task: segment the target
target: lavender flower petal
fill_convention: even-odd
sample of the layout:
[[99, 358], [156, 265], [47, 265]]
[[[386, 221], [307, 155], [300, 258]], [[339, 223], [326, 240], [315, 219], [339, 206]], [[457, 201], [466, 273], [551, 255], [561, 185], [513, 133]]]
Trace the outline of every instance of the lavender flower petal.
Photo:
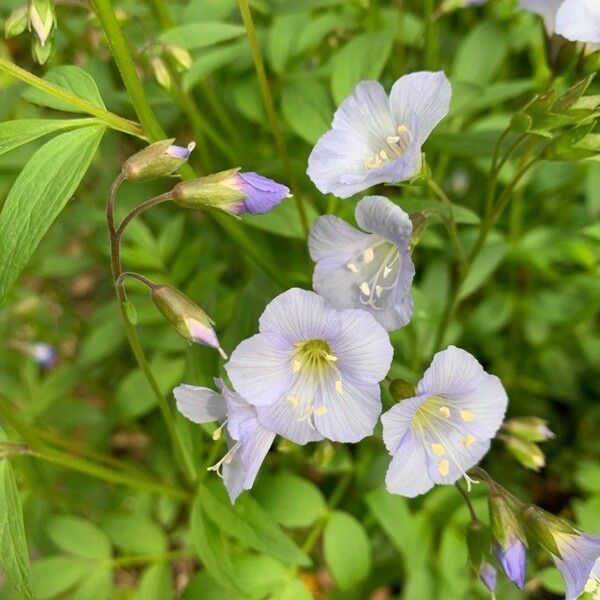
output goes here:
[[526, 569], [526, 548], [524, 544], [520, 539], [515, 537], [505, 549], [498, 545], [495, 549], [496, 556], [502, 568], [508, 579], [514, 583], [519, 589], [523, 589], [525, 583]]
[[569, 40], [596, 44], [600, 43], [600, 3], [596, 0], [564, 0], [556, 15], [556, 32]]
[[213, 422], [223, 420], [226, 414], [226, 405], [222, 395], [206, 387], [200, 387], [186, 384], [182, 384], [174, 389], [174, 395], [176, 399], [177, 408], [185, 417], [194, 422], [200, 424]]

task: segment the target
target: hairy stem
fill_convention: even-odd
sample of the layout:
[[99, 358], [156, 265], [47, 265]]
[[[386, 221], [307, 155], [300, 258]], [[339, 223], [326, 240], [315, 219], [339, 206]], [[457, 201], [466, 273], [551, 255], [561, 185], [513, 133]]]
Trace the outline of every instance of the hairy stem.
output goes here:
[[129, 213], [124, 219], [115, 232], [119, 242], [126, 228], [131, 221], [139, 215], [151, 208], [161, 203], [167, 202], [172, 200], [172, 196], [171, 191], [154, 197], [138, 206]]

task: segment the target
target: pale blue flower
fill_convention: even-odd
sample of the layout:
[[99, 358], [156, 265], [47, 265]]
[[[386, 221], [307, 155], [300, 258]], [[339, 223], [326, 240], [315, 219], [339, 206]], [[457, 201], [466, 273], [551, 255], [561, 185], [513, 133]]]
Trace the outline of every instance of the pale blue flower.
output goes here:
[[492, 440], [502, 423], [507, 405], [507, 394], [498, 378], [485, 372], [477, 360], [464, 350], [452, 346], [436, 354], [416, 389], [416, 396], [402, 401], [383, 414], [383, 439], [388, 450], [393, 457], [386, 476], [387, 491], [405, 496], [414, 497], [424, 493], [437, 484], [452, 484], [462, 476], [471, 484], [467, 471], [478, 463], [488, 451]]
[[167, 149], [165, 153], [172, 157], [187, 160], [195, 147], [195, 142], [191, 142], [187, 147], [184, 147], [172, 144]]
[[565, 582], [567, 590], [565, 600], [575, 600], [584, 592], [591, 594], [594, 600], [600, 599], [600, 536], [576, 533], [572, 534], [562, 531], [552, 531], [560, 556], [553, 556], [554, 561]]
[[519, 0], [519, 6], [524, 9], [539, 15], [542, 17], [546, 29], [549, 34], [553, 34], [556, 29], [556, 21], [557, 13], [563, 2], [563, 0]]
[[487, 562], [483, 562], [480, 568], [479, 572], [479, 576], [481, 580], [491, 593], [495, 592], [497, 585], [497, 570], [491, 565]]
[[239, 344], [225, 367], [235, 388], [247, 401], [256, 406], [259, 420], [264, 426], [299, 444], [326, 438], [342, 442], [356, 442], [371, 434], [381, 412], [380, 382], [388, 372], [393, 352], [387, 333], [367, 311], [352, 309], [338, 311], [320, 296], [312, 292], [294, 288], [275, 298], [266, 308], [259, 322], [259, 333]]
[[518, 537], [512, 536], [505, 548], [498, 544], [495, 547], [496, 557], [508, 579], [521, 589], [524, 588], [526, 572], [526, 546]]
[[331, 129], [318, 140], [308, 160], [308, 176], [322, 193], [331, 193], [342, 198], [347, 198], [376, 184], [401, 182], [413, 178], [420, 172], [422, 160], [421, 147], [433, 129], [448, 113], [451, 95], [450, 84], [443, 72], [417, 72], [402, 77], [393, 85], [389, 98], [381, 84], [375, 81], [363, 81], [356, 86], [352, 95], [341, 104], [334, 116]]
[[223, 427], [226, 427], [229, 450], [221, 460], [210, 468], [222, 476], [232, 504], [242, 491], [252, 487], [259, 469], [275, 438], [275, 433], [267, 429], [258, 422], [256, 408], [248, 403], [237, 393], [231, 390], [220, 380], [215, 380], [222, 393], [218, 393], [208, 388], [183, 384], [174, 389], [178, 411], [195, 423], [223, 422], [221, 426], [215, 433], [214, 438], [218, 439]]
[[309, 237], [308, 245], [311, 256], [316, 263], [313, 279], [313, 288], [337, 309], [360, 308], [369, 311], [386, 330], [391, 331], [406, 325], [410, 320], [413, 307], [410, 288], [415, 272], [410, 253], [412, 226], [409, 216], [400, 208], [384, 197], [378, 196], [364, 197], [358, 204], [355, 213], [357, 224], [368, 233], [357, 230], [341, 219], [330, 215], [320, 217], [315, 223]]
[[556, 32], [569, 40], [596, 44], [600, 43], [600, 0], [564, 0], [556, 16]]

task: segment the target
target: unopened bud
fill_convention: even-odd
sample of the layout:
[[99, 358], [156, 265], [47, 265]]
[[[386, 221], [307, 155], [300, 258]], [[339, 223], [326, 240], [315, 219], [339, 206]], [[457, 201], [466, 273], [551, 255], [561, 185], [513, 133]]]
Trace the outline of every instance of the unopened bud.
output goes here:
[[27, 27], [29, 20], [27, 6], [22, 6], [11, 13], [5, 21], [5, 37], [8, 39], [20, 35]]
[[416, 396], [416, 387], [400, 378], [395, 379], [390, 383], [389, 388], [390, 393], [394, 400], [399, 401]]
[[560, 541], [567, 536], [573, 536], [579, 533], [570, 523], [545, 511], [536, 505], [531, 504], [526, 506], [522, 512], [524, 526], [530, 539], [535, 541], [550, 553], [556, 556], [562, 555], [559, 549]]
[[509, 419], [503, 426], [504, 430], [514, 436], [530, 442], [541, 442], [546, 441], [555, 437], [553, 432], [549, 428], [547, 422], [543, 419], [533, 416], [528, 417], [517, 417]]
[[507, 449], [521, 465], [536, 472], [545, 466], [545, 456], [537, 444], [511, 435], [507, 435], [502, 437]]
[[123, 165], [122, 172], [127, 180], [139, 182], [157, 178], [169, 176], [183, 165], [188, 159], [195, 145], [194, 143], [190, 143], [187, 147], [178, 146], [173, 144], [174, 139], [160, 141], [152, 144], [127, 159]]
[[481, 580], [490, 592], [494, 593], [496, 589], [497, 585], [497, 570], [488, 562], [486, 561], [481, 564], [479, 571], [479, 576]]
[[170, 72], [165, 62], [161, 57], [157, 56], [152, 56], [150, 59], [150, 65], [155, 79], [160, 86], [167, 90], [170, 90], [172, 86], [172, 80]]
[[467, 536], [466, 536], [469, 560], [475, 571], [478, 572], [485, 559], [489, 552], [491, 541], [491, 537], [489, 529], [483, 525], [480, 521], [471, 521], [467, 530]]
[[167, 285], [156, 285], [151, 288], [152, 298], [156, 306], [171, 323], [181, 336], [190, 341], [217, 349], [223, 358], [228, 358], [220, 346], [217, 336], [212, 326], [214, 323], [203, 310], [177, 289]]
[[53, 2], [52, 0], [30, 0], [29, 7], [29, 22], [39, 41], [41, 46], [44, 47], [53, 29], [56, 25], [56, 17]]
[[176, 45], [169, 44], [164, 47], [165, 54], [172, 60], [175, 67], [178, 71], [187, 71], [191, 67], [193, 60], [190, 52], [186, 49]]
[[282, 201], [289, 193], [289, 188], [281, 184], [252, 172], [240, 173], [238, 168], [177, 184], [172, 191], [174, 202], [185, 208], [200, 208], [217, 209], [236, 216], [246, 212], [253, 214], [263, 214], [268, 212]]
[[33, 57], [36, 62], [41, 65], [45, 64], [52, 54], [54, 49], [54, 41], [51, 39], [46, 42], [43, 46], [37, 37], [33, 39], [31, 48]]

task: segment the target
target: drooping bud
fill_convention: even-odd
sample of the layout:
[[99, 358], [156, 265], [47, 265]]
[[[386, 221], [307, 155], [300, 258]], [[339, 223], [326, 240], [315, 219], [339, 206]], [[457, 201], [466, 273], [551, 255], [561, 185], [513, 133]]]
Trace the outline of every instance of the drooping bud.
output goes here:
[[179, 183], [172, 191], [174, 202], [186, 208], [202, 208], [217, 209], [236, 216], [246, 212], [252, 214], [265, 214], [282, 201], [289, 193], [289, 188], [281, 184], [252, 172], [242, 173], [237, 168], [204, 177]]
[[497, 584], [497, 571], [491, 564], [487, 562], [483, 562], [479, 570], [479, 576], [481, 580], [488, 589], [492, 594], [495, 592]]
[[33, 58], [38, 64], [43, 65], [45, 64], [52, 54], [54, 49], [54, 43], [53, 39], [48, 40], [44, 46], [37, 38], [37, 37], [32, 40], [31, 49]]
[[179, 71], [187, 71], [191, 67], [193, 60], [190, 52], [186, 49], [173, 44], [168, 44], [163, 47], [166, 54], [172, 61], [175, 67]]
[[122, 172], [127, 180], [138, 182], [169, 176], [182, 166], [188, 159], [195, 146], [193, 142], [186, 147], [177, 146], [173, 144], [174, 139], [160, 141], [152, 144], [128, 158], [123, 165]]
[[490, 520], [493, 534], [495, 554], [506, 576], [519, 588], [523, 588], [525, 582], [526, 564], [526, 535], [520, 521], [519, 511], [522, 505], [508, 498], [501, 493], [495, 491], [491, 493], [488, 504]]
[[53, 29], [56, 25], [56, 17], [53, 2], [52, 0], [30, 0], [29, 7], [29, 20], [31, 28], [35, 33], [42, 47], [44, 47]]
[[545, 466], [545, 455], [536, 443], [510, 435], [501, 436], [508, 450], [521, 465], [536, 472]]
[[223, 359], [228, 358], [220, 346], [217, 336], [212, 326], [214, 322], [207, 316], [205, 312], [180, 291], [168, 285], [156, 285], [151, 288], [152, 299], [159, 310], [171, 323], [181, 336], [190, 341], [211, 347], [219, 351]]
[[512, 418], [506, 421], [503, 427], [507, 432], [514, 436], [530, 442], [541, 442], [549, 440], [555, 437], [553, 432], [549, 428], [547, 422], [543, 419], [533, 416], [527, 417], [518, 417]]
[[172, 78], [169, 70], [165, 62], [161, 57], [157, 56], [152, 56], [150, 59], [150, 65], [155, 79], [160, 86], [166, 90], [170, 90], [172, 86]]
[[29, 347], [29, 353], [32, 357], [43, 369], [48, 370], [54, 367], [58, 360], [58, 352], [57, 348], [46, 342], [38, 342]]
[[416, 387], [400, 378], [395, 379], [390, 383], [389, 388], [390, 393], [394, 400], [399, 401], [416, 396]]
[[27, 28], [29, 21], [27, 5], [18, 8], [9, 15], [5, 22], [5, 36], [7, 39], [18, 36]]

